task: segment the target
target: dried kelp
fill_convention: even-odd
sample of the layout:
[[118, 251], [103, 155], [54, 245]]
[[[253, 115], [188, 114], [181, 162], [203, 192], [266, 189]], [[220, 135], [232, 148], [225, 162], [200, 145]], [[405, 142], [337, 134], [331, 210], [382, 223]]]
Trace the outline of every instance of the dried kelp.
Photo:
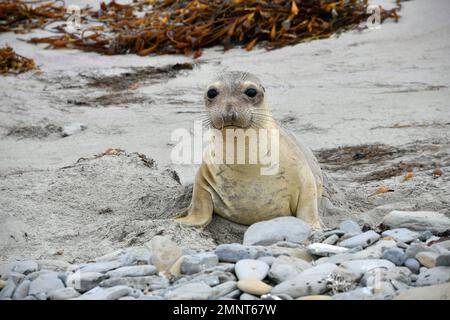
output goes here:
[[[187, 1], [172, 0], [158, 1], [147, 0], [137, 1], [129, 5], [122, 5], [113, 1], [108, 4], [102, 3], [99, 11], [89, 11], [85, 21], [95, 22], [95, 26], [85, 28], [79, 32], [67, 32], [63, 25], [55, 29], [62, 34], [50, 37], [30, 39], [31, 43], [47, 43], [56, 48], [75, 48], [107, 54], [135, 53], [139, 55], [160, 54], [182, 54], [199, 56], [203, 48], [220, 45], [227, 49], [237, 45], [251, 51], [257, 43], [262, 44], [267, 50], [294, 44], [308, 40], [326, 38], [350, 28], [356, 28], [367, 21], [369, 16], [367, 12], [368, 4], [367, 0], [276, 0], [272, 1], [256, 0], [225, 0], [205, 1], [201, 0]], [[397, 0], [397, 7], [390, 10], [380, 9], [380, 20], [383, 21], [388, 18], [399, 20], [398, 12], [401, 3]]]
[[12, 48], [7, 46], [8, 47], [0, 48], [0, 74], [2, 75], [13, 74], [17, 74], [35, 69], [36, 67], [34, 60], [27, 58], [17, 54]]
[[0, 32], [13, 31], [19, 33], [23, 33], [29, 31], [34, 28], [42, 27], [49, 22], [56, 21], [60, 21], [65, 19], [66, 12], [66, 8], [63, 1], [33, 1], [11, 0], [2, 0], [0, 3]]

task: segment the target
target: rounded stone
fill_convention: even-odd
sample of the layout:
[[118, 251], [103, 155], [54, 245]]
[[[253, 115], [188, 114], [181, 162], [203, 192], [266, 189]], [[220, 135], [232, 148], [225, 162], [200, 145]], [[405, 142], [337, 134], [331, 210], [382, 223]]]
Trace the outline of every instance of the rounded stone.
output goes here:
[[344, 220], [339, 226], [339, 230], [341, 230], [345, 232], [347, 234], [358, 234], [362, 233], [362, 230], [358, 223], [352, 220]]
[[392, 248], [387, 248], [383, 253], [382, 258], [386, 260], [388, 260], [395, 264], [397, 266], [402, 266], [405, 260], [405, 254], [403, 250], [399, 248], [395, 247]]
[[307, 239], [311, 232], [311, 228], [307, 223], [300, 219], [295, 217], [280, 217], [274, 219], [255, 223], [250, 226], [245, 233], [243, 243], [245, 245], [269, 245], [274, 244], [280, 241], [287, 241], [295, 243], [299, 243]]
[[250, 259], [244, 259], [237, 262], [235, 266], [235, 272], [239, 280], [250, 279], [262, 280], [266, 277], [268, 273], [270, 268], [268, 264], [262, 261]]
[[269, 285], [265, 283], [260, 280], [252, 279], [246, 279], [244, 280], [239, 280], [237, 283], [237, 287], [242, 291], [246, 293], [255, 295], [260, 296], [268, 293], [272, 290], [272, 286]]
[[332, 300], [332, 297], [327, 295], [310, 295], [308, 296], [304, 296], [296, 299], [299, 300]]

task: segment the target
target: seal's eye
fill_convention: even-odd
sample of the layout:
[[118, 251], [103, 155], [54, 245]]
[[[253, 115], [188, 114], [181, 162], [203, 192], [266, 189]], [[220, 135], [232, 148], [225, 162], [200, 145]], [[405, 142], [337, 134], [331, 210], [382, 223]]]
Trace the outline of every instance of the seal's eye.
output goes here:
[[244, 93], [249, 97], [252, 98], [256, 96], [257, 94], [257, 90], [253, 88], [249, 88], [247, 89], [246, 89]]
[[209, 99], [213, 99], [219, 94], [217, 90], [212, 88], [213, 89], [209, 89], [207, 92], [207, 96]]

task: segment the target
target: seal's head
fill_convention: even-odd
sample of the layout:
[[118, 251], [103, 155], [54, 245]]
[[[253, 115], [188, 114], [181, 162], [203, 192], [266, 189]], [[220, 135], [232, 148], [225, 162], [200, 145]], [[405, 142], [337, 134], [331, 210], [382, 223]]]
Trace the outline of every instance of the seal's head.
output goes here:
[[233, 71], [223, 73], [218, 76], [213, 83], [208, 86], [204, 96], [206, 111], [208, 118], [208, 124], [217, 129], [222, 129], [225, 127], [231, 127], [248, 128], [253, 127], [258, 128], [267, 116], [268, 111], [265, 102], [265, 90], [256, 76], [246, 72]]

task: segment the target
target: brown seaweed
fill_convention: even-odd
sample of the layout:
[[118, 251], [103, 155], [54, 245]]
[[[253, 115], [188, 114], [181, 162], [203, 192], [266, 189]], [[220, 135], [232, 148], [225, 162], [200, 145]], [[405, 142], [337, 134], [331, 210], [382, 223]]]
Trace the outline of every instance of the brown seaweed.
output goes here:
[[[57, 35], [49, 37], [31, 38], [30, 43], [46, 43], [55, 48], [72, 48], [112, 55], [116, 54], [133, 53], [144, 56], [152, 54], [180, 54], [200, 56], [204, 48], [221, 45], [225, 50], [239, 45], [249, 51], [258, 44], [269, 50], [310, 40], [327, 38], [334, 34], [350, 29], [364, 26], [369, 16], [367, 12], [368, 0], [275, 0], [271, 1], [259, 0], [220, 0], [210, 1], [196, 0], [192, 1], [174, 0], [155, 1], [149, 0], [135, 0], [131, 5], [121, 5], [112, 0], [109, 4], [102, 3], [98, 11], [92, 10], [84, 11], [82, 22], [96, 22], [96, 27], [87, 27], [79, 32], [69, 32], [61, 25], [55, 28]], [[398, 0], [396, 8], [389, 10], [380, 9], [381, 22], [389, 18], [399, 21], [397, 11], [401, 8]]]

